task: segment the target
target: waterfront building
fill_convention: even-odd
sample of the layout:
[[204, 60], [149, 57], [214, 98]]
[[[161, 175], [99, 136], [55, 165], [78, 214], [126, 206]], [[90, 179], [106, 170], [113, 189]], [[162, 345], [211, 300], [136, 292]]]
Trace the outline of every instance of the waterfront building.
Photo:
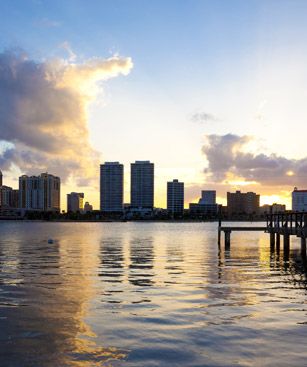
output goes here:
[[0, 206], [2, 209], [5, 208], [10, 208], [14, 209], [18, 208], [19, 205], [18, 200], [19, 191], [8, 186], [3, 185], [3, 175], [0, 169]]
[[13, 208], [19, 208], [19, 190], [17, 189], [12, 189], [11, 194], [10, 203], [10, 207]]
[[302, 190], [300, 190], [296, 187], [295, 187], [292, 193], [292, 210], [301, 212], [303, 211], [307, 212], [307, 191], [306, 189]]
[[67, 194], [67, 212], [74, 212], [72, 213], [81, 212], [83, 209], [83, 205], [84, 193], [80, 193], [72, 192], [69, 194]]
[[227, 200], [228, 214], [253, 214], [258, 213], [260, 200], [260, 195], [257, 194], [252, 192], [242, 193], [239, 191], [237, 191], [234, 193], [227, 192]]
[[286, 205], [282, 204], [274, 203], [271, 205], [266, 204], [260, 207], [258, 213], [262, 215], [266, 214], [270, 214], [270, 213], [274, 214], [279, 213], [284, 213], [286, 210]]
[[24, 175], [19, 178], [19, 200], [20, 208], [26, 210], [53, 211], [60, 212], [60, 178], [47, 173], [43, 173], [38, 176], [30, 176]]
[[148, 209], [153, 209], [154, 205], [154, 164], [149, 161], [135, 161], [135, 163], [131, 163], [131, 208]]
[[0, 187], [0, 207], [13, 208], [18, 208], [18, 190], [16, 190], [10, 187], [3, 185], [1, 186]]
[[202, 190], [201, 193], [201, 197], [198, 202], [199, 203], [190, 203], [189, 206], [189, 210], [191, 215], [208, 215], [213, 216], [217, 215], [218, 211], [218, 205], [216, 202], [216, 191], [214, 190]]
[[124, 170], [123, 165], [118, 162], [106, 162], [100, 166], [100, 210], [104, 212], [123, 212], [124, 181]]
[[93, 211], [93, 207], [92, 204], [91, 206], [89, 202], [85, 202], [84, 207], [84, 211], [83, 209], [84, 213], [85, 213]]
[[167, 210], [172, 214], [183, 214], [184, 208], [184, 184], [183, 182], [179, 182], [177, 178], [172, 181], [167, 183]]
[[12, 191], [13, 191], [12, 187], [10, 187], [2, 185], [0, 188], [0, 206], [3, 207], [10, 207], [11, 205]]
[[204, 204], [194, 203], [190, 203], [189, 206], [189, 210], [191, 215], [205, 215], [216, 216], [218, 212], [218, 205], [216, 204]]
[[206, 205], [215, 205], [216, 203], [216, 191], [214, 190], [202, 190], [201, 193], [201, 197], [199, 200], [199, 204]]

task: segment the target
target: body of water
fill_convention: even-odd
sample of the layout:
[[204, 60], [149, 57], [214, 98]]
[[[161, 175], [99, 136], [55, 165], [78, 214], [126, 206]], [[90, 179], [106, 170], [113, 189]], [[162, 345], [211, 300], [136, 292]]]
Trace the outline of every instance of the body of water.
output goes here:
[[[219, 250], [217, 244], [217, 223], [58, 223], [29, 222], [0, 222], [0, 367], [79, 367], [106, 366], [141, 367], [262, 366], [307, 366], [307, 328], [306, 258], [301, 255], [300, 245], [297, 239], [292, 240], [289, 253], [270, 250], [268, 234], [255, 232], [232, 233], [231, 251]], [[54, 239], [54, 243], [48, 244], [48, 238]]]

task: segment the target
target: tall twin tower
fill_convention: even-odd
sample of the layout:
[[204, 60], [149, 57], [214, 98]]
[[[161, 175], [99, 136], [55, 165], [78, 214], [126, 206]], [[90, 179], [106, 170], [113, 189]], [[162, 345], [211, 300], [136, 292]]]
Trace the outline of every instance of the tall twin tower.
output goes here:
[[[124, 183], [124, 166], [118, 162], [106, 162], [100, 166], [100, 210], [104, 212], [123, 212]], [[130, 185], [131, 207], [141, 209], [153, 209], [154, 205], [154, 164], [149, 161], [136, 161], [135, 163], [131, 163], [131, 180]]]

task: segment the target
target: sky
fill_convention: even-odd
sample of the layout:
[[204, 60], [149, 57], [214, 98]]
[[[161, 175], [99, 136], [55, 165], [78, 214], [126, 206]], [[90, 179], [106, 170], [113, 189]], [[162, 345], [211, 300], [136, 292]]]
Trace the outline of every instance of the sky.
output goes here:
[[279, 202], [291, 207], [290, 196], [294, 186], [307, 189], [307, 123], [307, 46], [307, 2], [294, 0], [242, 0], [129, 1], [41, 0], [16, 1], [2, 0], [0, 6], [0, 168], [3, 172], [5, 184], [17, 187], [19, 174], [39, 174], [45, 171], [60, 176], [62, 181], [62, 209], [66, 209], [66, 192], [85, 192], [85, 200], [99, 207], [99, 164], [105, 161], [119, 161], [125, 166], [125, 203], [130, 201], [130, 163], [136, 160], [149, 160], [155, 163], [155, 206], [166, 207], [166, 182], [175, 178], [185, 182], [185, 204], [199, 200], [201, 190], [216, 189], [219, 203], [226, 204], [226, 191], [253, 191], [261, 194], [261, 204]]

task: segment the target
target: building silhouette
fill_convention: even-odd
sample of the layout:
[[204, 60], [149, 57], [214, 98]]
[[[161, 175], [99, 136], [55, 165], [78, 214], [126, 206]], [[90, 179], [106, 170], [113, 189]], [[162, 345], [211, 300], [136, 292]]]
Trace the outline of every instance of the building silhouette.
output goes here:
[[123, 165], [118, 162], [106, 162], [100, 166], [100, 210], [104, 212], [123, 212], [124, 180], [124, 169]]
[[43, 173], [38, 176], [30, 176], [24, 175], [19, 178], [19, 205], [21, 209], [27, 210], [50, 211], [60, 212], [60, 187], [61, 185], [59, 177], [47, 173]]
[[154, 164], [149, 161], [135, 161], [135, 163], [131, 163], [131, 208], [148, 209], [153, 209], [154, 205]]
[[286, 211], [286, 206], [285, 204], [273, 203], [272, 205], [266, 204], [262, 205], [259, 209], [258, 213], [261, 215], [269, 214], [272, 213], [272, 214], [283, 213]]
[[253, 214], [258, 213], [260, 200], [260, 195], [257, 194], [252, 192], [242, 193], [240, 192], [242, 191], [237, 191], [234, 193], [227, 192], [227, 202], [228, 214]]
[[177, 178], [172, 181], [167, 183], [167, 210], [173, 215], [179, 214], [179, 215], [183, 214], [184, 208], [184, 184], [183, 182], [179, 182]]
[[202, 190], [201, 193], [201, 197], [199, 200], [199, 204], [204, 205], [215, 205], [216, 203], [216, 191], [214, 190]]
[[214, 190], [202, 190], [201, 193], [201, 197], [198, 202], [199, 203], [190, 203], [189, 206], [190, 213], [191, 215], [202, 216], [214, 216], [217, 214], [218, 210], [218, 205], [216, 202], [216, 191]]
[[67, 212], [72, 212], [74, 213], [83, 211], [83, 205], [84, 193], [71, 192], [70, 194], [67, 194]]
[[85, 202], [83, 211], [85, 212], [83, 213], [87, 213], [93, 211], [93, 207], [89, 202]]

